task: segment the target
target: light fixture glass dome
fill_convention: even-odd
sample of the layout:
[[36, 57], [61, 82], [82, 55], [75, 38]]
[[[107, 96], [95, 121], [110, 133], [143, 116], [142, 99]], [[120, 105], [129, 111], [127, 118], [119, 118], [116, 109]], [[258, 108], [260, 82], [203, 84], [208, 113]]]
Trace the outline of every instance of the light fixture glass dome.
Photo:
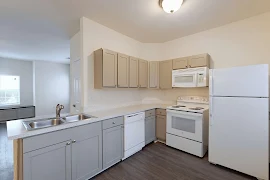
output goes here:
[[162, 0], [162, 1], [161, 5], [164, 11], [168, 13], [173, 13], [177, 11], [181, 6], [183, 2], [183, 0]]

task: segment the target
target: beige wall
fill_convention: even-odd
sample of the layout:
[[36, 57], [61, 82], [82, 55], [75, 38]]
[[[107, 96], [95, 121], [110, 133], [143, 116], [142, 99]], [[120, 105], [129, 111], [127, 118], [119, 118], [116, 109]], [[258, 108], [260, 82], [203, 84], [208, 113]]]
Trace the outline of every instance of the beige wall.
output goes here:
[[93, 87], [93, 51], [99, 48], [105, 48], [151, 61], [152, 60], [162, 60], [193, 55], [203, 53], [209, 53], [211, 57], [211, 67], [216, 68], [239, 66], [264, 63], [270, 64], [270, 12], [220, 27], [178, 39], [164, 43], [156, 44], [146, 43], [142, 43], [132, 39], [106, 27], [86, 18], [81, 18], [80, 36], [81, 40], [81, 51], [83, 74], [83, 106], [87, 109], [93, 110], [110, 107], [137, 103], [146, 99], [170, 101], [174, 101], [179, 95], [208, 95], [208, 88], [185, 88], [169, 90], [149, 90], [111, 89], [95, 90]]
[[171, 41], [164, 43], [164, 54], [166, 58], [170, 58], [186, 56], [203, 53], [209, 53], [211, 57], [212, 61], [212, 68], [220, 68], [236, 66], [240, 66], [264, 63], [270, 64], [270, 12], [264, 14], [240, 21], [236, 22], [220, 27]]

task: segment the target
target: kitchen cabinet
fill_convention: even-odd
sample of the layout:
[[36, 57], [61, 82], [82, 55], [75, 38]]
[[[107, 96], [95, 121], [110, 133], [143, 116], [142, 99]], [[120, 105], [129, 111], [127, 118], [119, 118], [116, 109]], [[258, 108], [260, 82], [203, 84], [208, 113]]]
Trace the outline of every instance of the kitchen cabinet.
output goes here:
[[142, 88], [147, 88], [148, 86], [148, 61], [142, 60], [140, 58], [139, 63], [139, 87]]
[[159, 83], [160, 89], [171, 89], [172, 87], [172, 60], [168, 60], [164, 61], [161, 61], [159, 64]]
[[149, 88], [155, 88], [155, 89], [159, 88], [159, 62], [157, 61], [150, 61], [149, 64]]
[[102, 171], [102, 127], [100, 122], [90, 124], [54, 132], [23, 139], [23, 172], [25, 180], [37, 180], [35, 179], [44, 180], [83, 180], [88, 179]]
[[124, 126], [123, 125], [119, 125], [121, 126], [118, 126], [110, 128], [103, 130], [103, 169], [106, 169], [115, 164], [118, 162], [120, 162], [123, 157], [124, 152], [124, 144], [123, 146], [124, 140], [124, 134], [123, 130]]
[[156, 119], [156, 133], [157, 139], [162, 140], [160, 141], [165, 141], [166, 139], [166, 117], [164, 116], [160, 116], [158, 115]]
[[97, 122], [99, 123], [90, 124], [73, 128], [73, 134], [71, 142], [73, 143], [71, 145], [72, 149], [72, 180], [83, 180], [88, 179], [102, 171], [102, 135], [101, 122]]
[[118, 87], [123, 88], [128, 88], [129, 86], [129, 56], [122, 54], [118, 53], [118, 70], [117, 74], [118, 80]]
[[112, 88], [118, 87], [117, 86], [117, 60], [118, 58], [117, 53], [109, 50], [103, 49], [99, 49], [94, 52], [94, 88], [98, 88], [99, 89], [103, 87]]
[[23, 172], [24, 180], [72, 180], [71, 177], [71, 146], [67, 144], [71, 142], [66, 141], [66, 142], [61, 143], [53, 145], [43, 148], [24, 154], [23, 159]]
[[188, 64], [188, 65], [190, 68], [201, 67], [210, 67], [210, 62], [209, 58], [210, 59], [208, 54], [199, 54], [201, 55], [196, 55], [189, 57]]
[[155, 116], [149, 116], [151, 117], [146, 117], [145, 120], [145, 144], [148, 144], [156, 140], [156, 120]]
[[165, 142], [166, 140], [166, 110], [164, 109], [157, 109], [156, 112], [156, 136], [158, 140]]
[[188, 62], [189, 58], [188, 57], [185, 57], [181, 58], [173, 59], [173, 67], [174, 71], [176, 69], [183, 69], [188, 68]]
[[129, 60], [129, 87], [132, 88], [137, 88], [139, 84], [138, 83], [138, 74], [139, 70], [138, 65], [138, 59], [133, 57], [130, 57]]

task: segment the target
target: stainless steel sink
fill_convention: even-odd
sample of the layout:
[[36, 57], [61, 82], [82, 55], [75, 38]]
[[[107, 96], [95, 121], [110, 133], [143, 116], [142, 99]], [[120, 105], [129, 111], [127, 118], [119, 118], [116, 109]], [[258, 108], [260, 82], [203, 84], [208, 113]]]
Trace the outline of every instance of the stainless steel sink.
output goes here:
[[93, 118], [93, 116], [89, 116], [84, 114], [80, 114], [76, 115], [73, 115], [64, 117], [63, 120], [67, 122], [72, 122], [79, 121], [87, 119]]
[[45, 119], [30, 121], [24, 121], [23, 124], [27, 130], [33, 130], [45, 128], [59, 125], [65, 123], [65, 121], [61, 118], [59, 119], [53, 118], [51, 119]]
[[44, 119], [28, 121], [24, 121], [22, 122], [26, 129], [27, 130], [34, 130], [51, 127], [60, 125], [66, 123], [70, 123], [74, 122], [88, 119], [92, 118], [96, 118], [93, 116], [91, 116], [83, 114], [80, 114], [76, 115], [72, 115], [64, 117], [59, 119], [60, 118], [54, 118]]

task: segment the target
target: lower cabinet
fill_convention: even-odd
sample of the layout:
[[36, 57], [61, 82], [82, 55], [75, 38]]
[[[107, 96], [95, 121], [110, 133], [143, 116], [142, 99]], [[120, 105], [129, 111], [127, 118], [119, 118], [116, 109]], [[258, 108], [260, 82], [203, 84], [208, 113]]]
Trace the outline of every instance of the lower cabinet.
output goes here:
[[156, 135], [157, 139], [165, 142], [166, 140], [166, 116], [157, 115], [156, 120]]
[[[71, 148], [72, 156], [72, 180], [84, 180], [88, 179], [102, 171], [102, 135], [101, 126], [99, 127], [93, 128], [78, 129], [76, 132], [78, 137], [73, 139], [71, 142], [72, 142]], [[81, 128], [84, 128], [84, 126], [81, 126]]]
[[155, 116], [149, 116], [151, 117], [146, 117], [145, 120], [145, 144], [148, 144], [156, 140], [156, 120]]
[[24, 180], [71, 180], [71, 166], [72, 168], [71, 161], [71, 146], [67, 144], [71, 143], [69, 142], [64, 142], [58, 144], [43, 148], [33, 151], [24, 154], [23, 159], [23, 168]]
[[106, 169], [120, 161], [123, 157], [124, 151], [124, 143], [123, 145], [124, 139], [124, 135], [123, 137], [124, 132], [123, 125], [119, 125], [121, 126], [118, 126], [103, 130], [103, 169]]
[[[23, 159], [23, 168], [24, 180], [85, 180], [90, 178], [102, 171], [102, 129], [101, 122], [85, 125], [64, 130], [31, 137], [24, 140], [24, 148], [28, 152], [24, 152]], [[63, 142], [63, 137], [67, 137], [67, 140]], [[33, 144], [41, 144], [38, 146], [33, 146]], [[62, 141], [60, 143], [56, 141]]]

